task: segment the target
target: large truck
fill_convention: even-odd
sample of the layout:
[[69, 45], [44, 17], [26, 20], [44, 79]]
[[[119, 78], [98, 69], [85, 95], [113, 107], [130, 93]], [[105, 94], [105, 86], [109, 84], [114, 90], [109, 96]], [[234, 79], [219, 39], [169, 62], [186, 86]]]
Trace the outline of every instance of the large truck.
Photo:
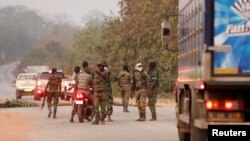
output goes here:
[[31, 66], [27, 66], [24, 70], [24, 73], [37, 73], [45, 71], [49, 71], [49, 66], [45, 65], [29, 65]]
[[[179, 0], [179, 6], [178, 13], [173, 15], [178, 16], [178, 77], [175, 90], [176, 98], [176, 109], [177, 127], [180, 141], [208, 141], [208, 130], [210, 126], [217, 125], [250, 125], [250, 0]], [[167, 36], [171, 31], [169, 22], [163, 25], [163, 39], [171, 39], [165, 42], [168, 42], [172, 39]]]

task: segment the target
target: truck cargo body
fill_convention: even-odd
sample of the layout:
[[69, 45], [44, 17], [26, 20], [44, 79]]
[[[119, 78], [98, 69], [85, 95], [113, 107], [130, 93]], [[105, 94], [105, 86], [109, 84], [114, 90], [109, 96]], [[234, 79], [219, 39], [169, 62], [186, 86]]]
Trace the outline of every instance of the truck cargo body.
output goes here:
[[49, 71], [49, 66], [45, 65], [35, 65], [33, 66], [27, 66], [24, 71], [26, 73], [37, 73], [47, 71]]
[[179, 0], [179, 15], [178, 60], [178, 79], [176, 83], [176, 100], [177, 104], [176, 108], [177, 124], [180, 140], [185, 141], [203, 141], [207, 140], [207, 133], [208, 125], [250, 125], [250, 93], [250, 5], [250, 1], [246, 0]]

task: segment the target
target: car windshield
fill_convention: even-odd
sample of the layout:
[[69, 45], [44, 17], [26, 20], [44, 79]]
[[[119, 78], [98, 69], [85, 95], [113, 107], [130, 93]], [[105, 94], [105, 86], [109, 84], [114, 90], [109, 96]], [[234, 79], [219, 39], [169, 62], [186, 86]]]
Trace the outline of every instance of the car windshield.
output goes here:
[[35, 80], [36, 79], [36, 75], [19, 75], [18, 80]]
[[44, 72], [39, 75], [39, 79], [46, 80], [48, 79], [50, 75], [49, 72]]

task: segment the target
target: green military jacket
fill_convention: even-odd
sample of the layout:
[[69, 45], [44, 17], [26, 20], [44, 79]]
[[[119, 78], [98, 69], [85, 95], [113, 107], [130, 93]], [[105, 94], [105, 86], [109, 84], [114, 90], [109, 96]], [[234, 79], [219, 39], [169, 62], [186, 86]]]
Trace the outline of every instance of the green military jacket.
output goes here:
[[120, 88], [125, 87], [131, 86], [131, 74], [129, 72], [125, 71], [121, 71], [118, 76], [118, 84]]
[[85, 90], [89, 90], [91, 85], [92, 85], [93, 80], [91, 75], [86, 73], [87, 72], [81, 72], [78, 76], [76, 80], [78, 83], [77, 88], [80, 89]]
[[102, 72], [98, 70], [96, 70], [94, 76], [94, 81], [93, 83], [94, 89], [97, 93], [100, 92], [108, 92], [109, 90], [109, 76], [108, 71], [105, 70]]
[[152, 90], [156, 90], [159, 84], [159, 75], [158, 70], [154, 69], [148, 72], [147, 83], [148, 87], [150, 87], [155, 80], [156, 84], [153, 86]]
[[143, 72], [141, 72], [135, 71], [132, 77], [132, 84], [134, 85], [134, 89], [137, 90], [146, 89], [147, 87], [147, 75]]
[[52, 76], [49, 76], [48, 81], [48, 91], [51, 92], [58, 92], [59, 91], [59, 87], [61, 84], [61, 78], [54, 75], [50, 75]]

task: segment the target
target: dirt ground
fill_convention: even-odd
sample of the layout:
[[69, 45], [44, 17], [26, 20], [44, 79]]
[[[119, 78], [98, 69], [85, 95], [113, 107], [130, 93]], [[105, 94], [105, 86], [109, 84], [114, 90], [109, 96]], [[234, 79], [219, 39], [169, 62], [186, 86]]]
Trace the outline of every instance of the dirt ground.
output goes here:
[[[156, 105], [156, 107], [163, 107], [170, 108], [174, 108], [176, 104], [174, 100], [175, 99], [158, 99]], [[118, 97], [115, 97], [113, 102], [115, 106], [122, 106], [122, 99]], [[70, 101], [60, 101], [59, 104], [59, 106], [65, 106], [70, 105], [73, 103]], [[129, 102], [129, 106], [136, 106], [136, 103], [135, 98], [131, 99], [130, 97]]]
[[[174, 108], [176, 104], [174, 100], [172, 99], [157, 99], [156, 107], [161, 107], [170, 108]], [[122, 102], [121, 98], [114, 98], [114, 105], [119, 105], [120, 107]], [[132, 106], [136, 106], [136, 102], [134, 97], [133, 99], [129, 99], [129, 105]]]
[[[0, 111], [0, 140], [3, 141], [12, 141], [10, 140], [17, 141], [30, 141], [30, 139], [27, 133], [34, 132], [36, 128], [32, 124], [30, 121], [32, 120], [32, 118], [28, 116], [23, 114], [19, 114], [5, 111], [1, 111], [1, 108]], [[175, 106], [175, 102], [174, 100], [166, 99], [158, 99], [156, 106], [159, 107], [170, 108], [174, 108]], [[119, 106], [121, 106], [121, 98], [114, 98], [114, 105]], [[130, 102], [130, 106], [136, 106], [135, 99], [130, 99], [129, 104]], [[65, 105], [70, 105], [70, 102], [63, 102], [60, 104]], [[3, 101], [2, 99], [2, 101], [0, 100], [2, 103]]]
[[28, 122], [29, 120], [30, 122], [31, 118], [27, 116], [15, 113], [11, 113], [0, 111], [0, 140], [3, 141], [29, 141], [28, 133], [32, 132], [34, 127]]

